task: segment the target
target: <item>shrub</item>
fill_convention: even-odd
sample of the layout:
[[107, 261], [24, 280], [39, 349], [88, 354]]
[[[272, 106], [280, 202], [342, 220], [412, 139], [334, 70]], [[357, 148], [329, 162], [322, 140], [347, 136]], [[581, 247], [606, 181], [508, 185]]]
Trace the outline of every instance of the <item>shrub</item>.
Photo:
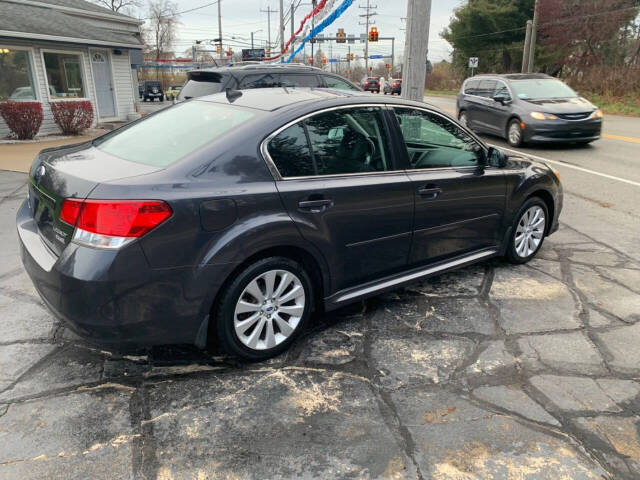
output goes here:
[[55, 122], [60, 128], [65, 135], [78, 135], [91, 126], [93, 119], [93, 111], [92, 104], [86, 100], [81, 101], [59, 101], [50, 103], [51, 108]]
[[0, 114], [11, 131], [16, 135], [19, 140], [33, 139], [40, 129], [43, 119], [43, 112], [41, 103], [33, 101], [6, 101], [0, 103]]

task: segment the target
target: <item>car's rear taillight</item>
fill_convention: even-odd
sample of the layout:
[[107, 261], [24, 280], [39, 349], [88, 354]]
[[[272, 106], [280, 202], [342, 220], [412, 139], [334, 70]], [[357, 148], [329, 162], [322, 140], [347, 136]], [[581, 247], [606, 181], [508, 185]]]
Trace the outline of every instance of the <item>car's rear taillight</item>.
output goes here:
[[168, 204], [162, 201], [136, 200], [88, 200], [66, 199], [63, 203], [60, 215], [61, 220], [75, 227], [73, 241], [95, 247], [110, 248], [117, 248], [147, 233], [169, 218], [172, 214], [172, 210]]
[[397, 81], [395, 84], [394, 82], [392, 86], [394, 87], [397, 87], [398, 85]]

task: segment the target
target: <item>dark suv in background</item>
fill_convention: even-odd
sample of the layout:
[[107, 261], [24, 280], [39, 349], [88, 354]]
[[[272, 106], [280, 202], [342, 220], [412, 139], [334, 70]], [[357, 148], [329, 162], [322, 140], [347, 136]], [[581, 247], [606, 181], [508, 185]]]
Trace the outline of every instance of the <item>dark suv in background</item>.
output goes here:
[[511, 146], [517, 147], [526, 143], [559, 142], [571, 142], [588, 143], [600, 138], [603, 114], [597, 107], [579, 95], [563, 82], [553, 77], [543, 74], [507, 74], [505, 75], [480, 75], [467, 79], [463, 84], [457, 99], [457, 110], [459, 121], [476, 131], [495, 135], [505, 138]]
[[187, 73], [188, 79], [178, 96], [178, 101], [195, 98], [220, 92], [227, 89], [233, 89], [242, 90], [258, 88], [291, 87], [328, 88], [342, 90], [359, 91], [359, 87], [342, 77], [326, 72], [314, 67], [299, 65], [281, 64], [250, 64], [252, 65], [235, 66], [211, 69], [192, 70]]
[[373, 92], [380, 93], [380, 84], [379, 80], [374, 77], [368, 77], [362, 80], [362, 89], [365, 91], [369, 91]]
[[153, 101], [158, 98], [160, 102], [164, 101], [164, 95], [161, 81], [143, 81], [141, 90], [139, 88], [141, 98], [145, 101]]

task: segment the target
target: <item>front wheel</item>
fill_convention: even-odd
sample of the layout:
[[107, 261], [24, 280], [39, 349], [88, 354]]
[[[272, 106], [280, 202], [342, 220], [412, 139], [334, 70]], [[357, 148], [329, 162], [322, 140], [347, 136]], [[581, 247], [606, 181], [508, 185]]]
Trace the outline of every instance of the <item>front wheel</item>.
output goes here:
[[313, 293], [310, 278], [302, 265], [295, 261], [284, 257], [270, 257], [256, 262], [240, 272], [225, 290], [218, 304], [215, 314], [216, 328], [220, 345], [226, 352], [250, 361], [260, 361], [276, 355], [286, 350], [303, 329], [311, 313]]
[[521, 123], [518, 119], [513, 119], [509, 124], [507, 132], [507, 140], [510, 146], [514, 147], [518, 147], [522, 146], [523, 142], [523, 131], [521, 127]]
[[468, 121], [467, 113], [465, 111], [461, 111], [459, 114], [459, 122], [464, 126], [468, 128], [469, 128]]
[[544, 201], [537, 197], [532, 197], [523, 204], [518, 213], [512, 229], [511, 236], [506, 254], [507, 259], [512, 263], [517, 264], [522, 264], [527, 262], [533, 258], [539, 250], [543, 243], [547, 225], [550, 220], [548, 214], [548, 210]]

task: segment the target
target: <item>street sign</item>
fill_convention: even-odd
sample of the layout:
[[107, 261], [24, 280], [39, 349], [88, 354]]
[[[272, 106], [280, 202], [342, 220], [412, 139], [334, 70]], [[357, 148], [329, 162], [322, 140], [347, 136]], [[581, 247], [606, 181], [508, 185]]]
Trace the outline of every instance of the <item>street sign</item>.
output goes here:
[[383, 58], [383, 55], [379, 54], [375, 54], [377, 55], [370, 55], [369, 58], [372, 59], [379, 59]]
[[470, 57], [469, 60], [469, 68], [478, 68], [479, 61], [478, 57]]
[[331, 58], [327, 61], [329, 61], [329, 63], [337, 63], [339, 60], [336, 58]]

